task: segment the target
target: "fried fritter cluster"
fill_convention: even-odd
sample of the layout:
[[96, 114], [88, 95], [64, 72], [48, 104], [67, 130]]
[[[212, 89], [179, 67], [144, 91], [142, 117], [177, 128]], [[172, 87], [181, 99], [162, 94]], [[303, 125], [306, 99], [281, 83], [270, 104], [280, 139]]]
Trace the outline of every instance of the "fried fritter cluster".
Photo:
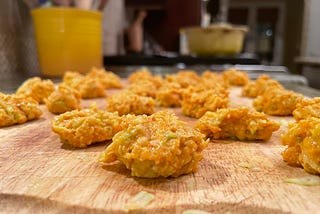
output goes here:
[[173, 82], [178, 83], [181, 87], [182, 88], [186, 88], [190, 86], [195, 86], [199, 83], [201, 78], [197, 75], [197, 73], [191, 70], [181, 70], [177, 72], [178, 73], [168, 75], [166, 76], [166, 80], [169, 82]]
[[163, 82], [163, 80], [161, 76], [153, 76], [151, 72], [147, 69], [139, 69], [132, 73], [128, 78], [128, 80], [130, 84], [128, 88], [127, 89], [136, 94], [140, 96], [146, 96], [154, 98], [156, 97], [157, 91], [161, 86]]
[[258, 96], [253, 102], [253, 107], [258, 111], [263, 112], [269, 115], [274, 115], [281, 116], [292, 115], [292, 113], [298, 103], [303, 100], [303, 96], [302, 94], [294, 93], [296, 92], [280, 89], [272, 89], [274, 90], [269, 90], [265, 91], [262, 95]]
[[21, 124], [27, 122], [27, 121], [36, 119], [40, 117], [42, 113], [42, 111], [40, 110], [38, 102], [36, 101], [32, 98], [19, 95], [6, 95], [2, 93], [0, 93], [0, 127], [9, 126], [16, 124]]
[[158, 87], [151, 81], [149, 80], [140, 80], [140, 81], [130, 84], [127, 89], [128, 90], [140, 96], [143, 96], [155, 98], [156, 96]]
[[306, 119], [310, 117], [313, 117], [320, 118], [320, 97], [314, 97], [316, 98], [309, 99], [305, 99], [297, 103], [295, 110], [293, 111], [293, 115], [294, 119], [298, 121], [299, 120]]
[[227, 82], [231, 85], [239, 86], [243, 86], [247, 84], [249, 81], [249, 77], [247, 73], [248, 72], [236, 70], [235, 68], [231, 68], [224, 71], [223, 72], [223, 76]]
[[[189, 70], [181, 70], [174, 74], [167, 75], [161, 87], [157, 90], [156, 101], [157, 105], [165, 107], [181, 107], [183, 101], [183, 97], [184, 91], [188, 89], [189, 87], [208, 86], [207, 88], [213, 88], [214, 86], [210, 80], [213, 79], [212, 76], [208, 77], [207, 76], [203, 78], [199, 76], [196, 72]], [[209, 70], [206, 74], [209, 75]]]
[[265, 141], [269, 139], [274, 131], [278, 130], [280, 126], [278, 123], [267, 118], [265, 114], [252, 110], [246, 107], [238, 107], [240, 108], [220, 109], [214, 112], [207, 111], [196, 123], [195, 128], [205, 135], [207, 138], [216, 139], [228, 139], [251, 140], [261, 140]]
[[64, 84], [60, 84], [56, 90], [45, 100], [45, 103], [49, 111], [55, 114], [60, 114], [69, 111], [77, 109], [81, 109], [81, 105], [80, 104], [81, 100], [81, 96], [79, 92], [76, 90]]
[[154, 76], [152, 74], [150, 70], [146, 68], [141, 68], [143, 69], [138, 69], [134, 71], [130, 76], [129, 74], [128, 81], [130, 84], [134, 84], [142, 81], [143, 82], [152, 82], [156, 88], [158, 88], [162, 85], [163, 79], [160, 75]]
[[298, 122], [289, 124], [289, 129], [287, 133], [281, 136], [281, 140], [282, 144], [288, 146], [282, 154], [283, 160], [287, 162], [289, 165], [298, 166], [302, 166], [304, 169], [306, 171], [313, 174], [320, 174], [320, 119], [313, 117], [307, 117], [309, 118], [299, 120]]
[[115, 74], [113, 72], [107, 71], [103, 68], [97, 69], [99, 68], [93, 67], [86, 76], [90, 79], [95, 79], [99, 81], [104, 87], [105, 89], [116, 88], [123, 88], [122, 84], [121, 83], [121, 79]]
[[227, 78], [226, 79], [222, 73], [215, 72], [208, 70], [207, 70], [202, 73], [201, 80], [200, 84], [205, 86], [208, 88], [212, 88], [221, 87], [227, 89], [229, 86], [229, 81]]
[[213, 89], [207, 88], [200, 86], [198, 87], [189, 87], [183, 91], [183, 97], [181, 106], [183, 114], [190, 117], [199, 118], [204, 115], [207, 111], [215, 111], [218, 109], [227, 107], [229, 102], [229, 96], [228, 98], [229, 93], [226, 89], [217, 87], [218, 88]]
[[182, 91], [183, 91], [181, 87], [178, 83], [174, 82], [172, 82], [164, 81], [164, 82], [160, 88], [158, 90], [156, 96], [156, 103], [158, 106], [169, 107], [179, 107], [181, 106], [182, 98]]
[[64, 74], [63, 79], [63, 83], [77, 90], [81, 94], [81, 98], [87, 99], [91, 98], [104, 97], [106, 96], [105, 88], [104, 86], [99, 79], [87, 77], [77, 72], [69, 71]]
[[69, 111], [60, 115], [55, 117], [52, 123], [51, 127], [53, 131], [59, 135], [62, 142], [70, 145], [74, 147], [86, 147], [94, 143], [109, 140], [119, 131], [121, 130], [121, 117], [116, 113], [107, 112], [102, 110], [97, 109], [97, 108], [93, 106], [89, 108], [91, 109], [86, 109]]
[[106, 110], [110, 112], [118, 112], [119, 115], [131, 114], [138, 115], [145, 114], [149, 115], [155, 112], [155, 108], [154, 107], [155, 103], [154, 99], [150, 98], [151, 97], [140, 96], [128, 90], [122, 90], [122, 91], [108, 97], [107, 100], [107, 105]]
[[54, 83], [50, 80], [40, 80], [42, 79], [38, 77], [35, 77], [28, 79], [24, 82], [23, 82], [21, 86], [17, 89], [16, 94], [19, 95], [27, 97], [31, 97], [36, 101], [41, 104], [45, 102], [44, 101], [54, 90]]
[[265, 75], [260, 75], [256, 81], [249, 81], [242, 89], [242, 96], [251, 97], [251, 98], [255, 98], [260, 95], [261, 95], [266, 91], [276, 89], [284, 89], [282, 85], [277, 81], [272, 79], [270, 79], [270, 76], [263, 74]]
[[172, 113], [165, 111], [160, 111], [150, 116], [142, 115], [132, 118], [127, 128], [119, 132], [113, 137], [112, 142], [101, 155], [100, 160], [102, 162], [109, 163], [118, 160], [131, 170], [131, 176], [148, 178], [165, 177], [176, 177], [185, 174], [191, 173], [196, 171], [199, 162], [202, 158], [201, 151], [207, 147], [208, 142], [203, 140], [203, 135], [187, 125], [186, 123], [181, 121]]

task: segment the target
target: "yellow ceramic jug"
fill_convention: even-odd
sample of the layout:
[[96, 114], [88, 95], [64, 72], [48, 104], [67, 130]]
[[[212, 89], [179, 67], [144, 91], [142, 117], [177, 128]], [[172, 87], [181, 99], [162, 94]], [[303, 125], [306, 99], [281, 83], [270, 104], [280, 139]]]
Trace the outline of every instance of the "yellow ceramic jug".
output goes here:
[[89, 71], [92, 66], [101, 67], [103, 63], [102, 48], [102, 15], [100, 12], [70, 8], [40, 8], [32, 10], [32, 15], [35, 32], [36, 43], [40, 68], [41, 73], [45, 76], [52, 77], [58, 77], [63, 75], [65, 71], [70, 70], [85, 73]]

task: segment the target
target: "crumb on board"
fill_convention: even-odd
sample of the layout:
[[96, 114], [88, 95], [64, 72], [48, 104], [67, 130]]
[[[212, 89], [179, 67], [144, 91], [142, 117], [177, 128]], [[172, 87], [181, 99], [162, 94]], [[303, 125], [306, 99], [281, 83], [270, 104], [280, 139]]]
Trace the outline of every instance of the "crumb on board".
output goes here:
[[144, 191], [140, 191], [140, 192], [130, 199], [124, 206], [124, 210], [127, 211], [135, 210], [144, 208], [147, 205], [154, 199], [154, 195], [148, 192]]

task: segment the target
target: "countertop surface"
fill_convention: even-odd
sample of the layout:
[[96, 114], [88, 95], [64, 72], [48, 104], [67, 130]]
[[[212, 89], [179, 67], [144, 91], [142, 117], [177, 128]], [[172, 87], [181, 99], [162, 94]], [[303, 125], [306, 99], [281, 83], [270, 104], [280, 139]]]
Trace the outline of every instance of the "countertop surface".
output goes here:
[[[281, 126], [266, 142], [257, 141], [247, 142], [242, 142], [235, 140], [212, 140], [203, 152], [203, 158], [199, 163], [197, 172], [181, 176], [177, 178], [160, 178], [148, 179], [132, 177], [129, 170], [120, 162], [115, 162], [108, 164], [102, 164], [97, 161], [98, 157], [111, 142], [107, 141], [94, 144], [86, 148], [76, 149], [62, 143], [58, 135], [51, 131], [51, 125], [54, 115], [47, 110], [45, 105], [39, 105], [44, 114], [37, 120], [31, 121], [24, 124], [0, 128], [0, 213], [66, 213], [117, 214], [121, 213], [126, 214], [175, 213], [180, 214], [195, 213], [191, 210], [205, 211], [218, 214], [234, 213], [241, 214], [253, 213], [262, 214], [296, 214], [319, 213], [320, 195], [320, 186], [304, 186], [288, 183], [288, 180], [299, 178], [318, 179], [305, 172], [302, 168], [290, 166], [282, 160], [281, 152], [286, 148], [280, 142], [280, 136], [287, 131], [288, 122], [292, 121], [293, 117], [271, 117], [280, 122]], [[241, 87], [230, 87], [230, 107], [251, 106], [253, 99], [241, 96]], [[196, 123], [197, 119], [184, 116], [181, 108], [164, 108], [175, 113], [179, 119], [192, 126]], [[106, 106], [106, 98], [81, 100], [81, 107], [88, 107], [93, 100], [101, 110]], [[152, 197], [150, 201], [146, 196], [135, 198], [142, 192], [148, 193]], [[108, 89], [106, 94], [111, 95], [117, 93], [120, 89]], [[165, 109], [162, 107], [156, 107], [156, 111]]]
[[[301, 75], [290, 74], [286, 67], [282, 66], [274, 66], [252, 65], [231, 65], [237, 69], [247, 71], [251, 79], [256, 79], [259, 75], [264, 74], [268, 74], [272, 78], [278, 80], [282, 84], [288, 89], [302, 94], [309, 97], [320, 97], [320, 90], [314, 88], [308, 87], [308, 82], [305, 77]], [[129, 75], [136, 69], [143, 67], [147, 67], [156, 75], [160, 75], [164, 76], [167, 74], [171, 74], [178, 71], [182, 69], [193, 70], [200, 74], [201, 73], [206, 70], [208, 70], [220, 72], [227, 68], [231, 66], [230, 64], [218, 65], [196, 65], [190, 66], [180, 63], [174, 66], [136, 66], [133, 65], [125, 66], [116, 65], [112, 66], [106, 66], [107, 71], [112, 71], [118, 75], [122, 78], [125, 78]], [[25, 75], [13, 74], [15, 75], [4, 77], [0, 77], [0, 92], [7, 93], [14, 93], [17, 88], [22, 84], [20, 83], [33, 76]], [[62, 78], [49, 78], [54, 82], [60, 82]], [[40, 75], [39, 73], [39, 77], [46, 78]]]

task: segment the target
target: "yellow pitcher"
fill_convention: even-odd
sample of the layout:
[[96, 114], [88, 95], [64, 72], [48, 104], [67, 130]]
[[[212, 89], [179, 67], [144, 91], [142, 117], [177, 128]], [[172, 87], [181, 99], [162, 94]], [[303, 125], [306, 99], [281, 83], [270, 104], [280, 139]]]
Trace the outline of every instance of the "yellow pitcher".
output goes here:
[[72, 8], [40, 8], [31, 10], [35, 32], [36, 43], [40, 68], [41, 73], [45, 76], [52, 77], [58, 77], [63, 75], [66, 70], [77, 71], [81, 73], [85, 73], [89, 71], [92, 66], [99, 67], [103, 66], [102, 47], [102, 12], [83, 10]]

